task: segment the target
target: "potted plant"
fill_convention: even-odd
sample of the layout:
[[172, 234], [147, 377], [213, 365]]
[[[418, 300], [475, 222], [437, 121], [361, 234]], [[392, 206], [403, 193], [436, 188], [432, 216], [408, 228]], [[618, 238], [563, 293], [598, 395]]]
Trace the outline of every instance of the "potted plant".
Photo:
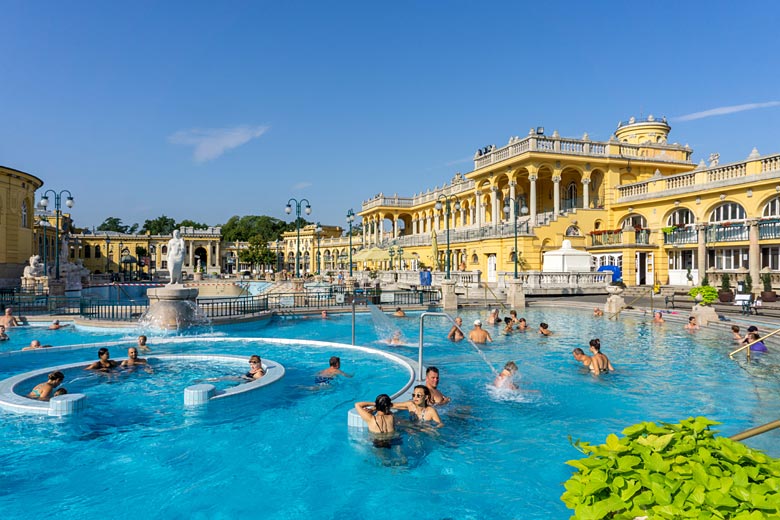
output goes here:
[[703, 417], [692, 417], [675, 424], [640, 423], [623, 430], [623, 438], [611, 433], [604, 444], [593, 446], [586, 442], [577, 441], [573, 445], [588, 457], [566, 462], [577, 470], [564, 485], [566, 490], [560, 498], [575, 513], [572, 518], [585, 519], [619, 518], [623, 519], [642, 518], [676, 519], [681, 518], [765, 518], [780, 507], [780, 494], [770, 482], [774, 483], [780, 470], [780, 461], [728, 438], [719, 436], [709, 427], [718, 423]]
[[720, 302], [724, 303], [728, 303], [732, 302], [734, 298], [734, 294], [731, 290], [730, 280], [730, 276], [727, 272], [722, 275], [721, 288], [718, 292], [718, 298]]
[[709, 305], [714, 302], [718, 300], [718, 291], [714, 287], [710, 286], [706, 286], [702, 285], [702, 286], [693, 287], [688, 294], [696, 301], [701, 305]]
[[777, 297], [776, 292], [772, 290], [772, 281], [770, 273], [766, 272], [761, 275], [761, 279], [763, 286], [763, 290], [761, 293], [761, 300], [764, 302], [773, 302], [777, 301]]

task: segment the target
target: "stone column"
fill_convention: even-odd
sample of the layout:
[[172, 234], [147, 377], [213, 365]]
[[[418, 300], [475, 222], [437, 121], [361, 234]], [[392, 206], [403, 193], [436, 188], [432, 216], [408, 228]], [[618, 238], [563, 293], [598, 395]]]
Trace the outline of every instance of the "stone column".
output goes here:
[[440, 216], [439, 212], [437, 212], [434, 217], [434, 229], [436, 229], [437, 233], [440, 231]]
[[530, 186], [530, 205], [529, 207], [530, 223], [531, 227], [536, 225], [537, 205], [537, 191], [536, 184], [538, 177], [535, 173], [529, 176]]
[[483, 212], [483, 207], [481, 199], [481, 193], [478, 189], [475, 194], [475, 203], [476, 223], [477, 227], [481, 227], [484, 223]]
[[511, 180], [509, 184], [510, 188], [510, 192], [509, 196], [511, 200], [510, 201], [510, 205], [509, 222], [513, 223], [517, 217], [516, 212], [516, 206], [517, 208], [516, 199], [516, 182]]
[[446, 280], [446, 279], [441, 282], [442, 299], [442, 307], [445, 311], [450, 310], [458, 310], [458, 297], [455, 291], [455, 284], [454, 280]]
[[[188, 241], [184, 243], [189, 246], [189, 249], [188, 262], [191, 270], [194, 272], [194, 253], [195, 245], [193, 241]], [[121, 251], [120, 254], [119, 258], [121, 259]]]
[[499, 224], [498, 199], [498, 188], [494, 186], [491, 189], [491, 217], [492, 221], [491, 223], [494, 228], [497, 228]]
[[[760, 266], [761, 252], [759, 242], [759, 232], [758, 219], [748, 220], [747, 224], [749, 227], [749, 273], [752, 279], [752, 283], [754, 287], [761, 287], [761, 277]], [[760, 290], [754, 290], [755, 293], [760, 293]]]
[[707, 224], [698, 224], [697, 227], [698, 236], [697, 259], [697, 267], [700, 281], [706, 274], [706, 257], [707, 253], [706, 246], [706, 236]]
[[397, 238], [399, 235], [398, 224], [398, 220], [397, 216], [393, 216], [393, 238]]
[[515, 279], [513, 278], [508, 280], [507, 304], [511, 309], [524, 308], [526, 307], [526, 302], [523, 287], [522, 278]]
[[551, 178], [554, 184], [553, 190], [554, 212], [556, 219], [560, 212], [560, 185], [561, 179], [560, 175], [555, 175]]
[[588, 209], [589, 205], [589, 190], [590, 178], [582, 178], [583, 192], [583, 206], [582, 204], [583, 209]]

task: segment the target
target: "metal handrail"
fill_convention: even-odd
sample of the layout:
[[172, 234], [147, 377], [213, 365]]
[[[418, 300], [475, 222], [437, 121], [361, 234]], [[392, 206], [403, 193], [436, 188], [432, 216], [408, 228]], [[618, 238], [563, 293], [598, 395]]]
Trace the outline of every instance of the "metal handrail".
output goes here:
[[491, 291], [490, 292], [494, 298], [502, 308], [506, 312], [507, 308], [503, 301], [499, 300], [498, 296], [495, 293], [488, 285], [487, 282], [483, 282], [484, 284], [485, 291], [485, 295], [484, 299], [486, 307], [492, 307], [492, 305], [488, 305], [487, 302], [487, 291]]
[[749, 361], [750, 355], [750, 351], [749, 347], [756, 343], [774, 335], [780, 332], [780, 328], [770, 333], [755, 341], [746, 344], [730, 353], [729, 352], [729, 357], [733, 359], [733, 355], [743, 350], [747, 349], [747, 358]]
[[729, 437], [730, 440], [739, 441], [770, 431], [775, 429], [780, 428], [780, 420], [776, 420], [769, 423], [752, 428]]
[[[614, 313], [607, 318], [611, 320], [614, 318], [616, 319], [622, 310], [630, 306], [644, 296], [644, 294], [641, 294], [635, 298], [630, 302], [619, 309]], [[653, 290], [654, 289], [650, 288], [651, 308], [651, 312], [653, 308], [652, 302], [653, 300]]]

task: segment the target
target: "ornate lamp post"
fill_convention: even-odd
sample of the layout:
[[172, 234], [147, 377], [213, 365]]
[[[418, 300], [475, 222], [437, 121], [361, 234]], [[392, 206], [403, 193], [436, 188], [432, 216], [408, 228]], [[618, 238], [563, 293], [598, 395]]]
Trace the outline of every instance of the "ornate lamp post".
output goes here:
[[48, 257], [47, 252], [48, 230], [49, 224], [47, 219], [42, 216], [39, 224], [43, 232], [43, 244], [44, 268], [44, 276], [48, 277], [49, 275], [47, 263], [47, 259]]
[[452, 207], [456, 211], [460, 210], [460, 205], [458, 197], [455, 195], [448, 196], [440, 194], [435, 205], [435, 210], [441, 210], [444, 206], [444, 211], [446, 231], [446, 238], [447, 242], [446, 247], [446, 257], [445, 262], [446, 270], [445, 279], [450, 280], [450, 264], [451, 260], [450, 245], [450, 238], [449, 234], [450, 226], [450, 218], [452, 211]]
[[392, 271], [394, 268], [393, 258], [395, 255], [395, 251], [393, 247], [390, 247], [388, 251], [388, 253], [390, 260], [390, 270]]
[[41, 206], [47, 208], [49, 201], [49, 194], [54, 194], [56, 223], [55, 224], [55, 247], [56, 269], [56, 274], [55, 278], [59, 281], [60, 277], [59, 260], [60, 255], [59, 246], [59, 220], [61, 205], [61, 198], [64, 193], [67, 193], [66, 205], [68, 208], [72, 208], [74, 204], [73, 196], [69, 190], [62, 190], [58, 193], [53, 190], [47, 190], [43, 195], [40, 202]]
[[321, 239], [321, 235], [323, 230], [319, 222], [317, 222], [315, 231], [317, 239], [317, 248], [316, 257], [317, 265], [316, 274], [320, 276], [321, 266], [321, 251], [320, 247]]
[[505, 204], [503, 210], [508, 217], [513, 206], [514, 210], [514, 279], [518, 279], [518, 259], [519, 255], [517, 238], [518, 238], [517, 218], [518, 208], [519, 205], [519, 211], [522, 215], [526, 215], [529, 211], [525, 203], [524, 199], [517, 200], [512, 198], [507, 197], [505, 200]]
[[350, 279], [353, 275], [352, 252], [352, 224], [355, 218], [355, 214], [353, 210], [349, 209], [346, 215], [346, 220], [349, 226], [348, 237], [349, 235], [349, 273]]
[[305, 202], [305, 212], [307, 215], [311, 214], [311, 207], [309, 202], [306, 198], [299, 201], [293, 198], [290, 198], [285, 208], [285, 212], [289, 215], [292, 211], [292, 205], [294, 202], [296, 209], [296, 231], [297, 237], [295, 259], [296, 264], [295, 267], [295, 277], [299, 279], [299, 268], [300, 246], [300, 228], [301, 206]]
[[397, 251], [399, 266], [399, 270], [403, 270], [403, 266], [402, 261], [404, 249], [400, 246], [398, 246]]

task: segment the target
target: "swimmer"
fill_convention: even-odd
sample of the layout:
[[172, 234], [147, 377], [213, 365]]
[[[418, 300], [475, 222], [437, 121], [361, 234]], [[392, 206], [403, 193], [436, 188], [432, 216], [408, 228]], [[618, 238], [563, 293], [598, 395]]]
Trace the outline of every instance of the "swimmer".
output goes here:
[[701, 329], [696, 320], [696, 317], [692, 316], [691, 315], [688, 319], [688, 323], [685, 325], [684, 329], [692, 332], [693, 331]]
[[543, 335], [544, 336], [548, 336], [552, 335], [552, 331], [549, 330], [549, 326], [547, 323], [543, 322], [539, 324], [539, 334]]
[[596, 307], [595, 307], [593, 311], [593, 316], [595, 317], [599, 317], [603, 316], [603, 312], [600, 308]]
[[743, 338], [740, 333], [740, 327], [736, 325], [732, 325], [731, 327], [732, 335], [733, 339], [738, 342], [742, 342]]
[[22, 349], [23, 351], [34, 350], [44, 348], [41, 344], [39, 340], [35, 339], [36, 340], [32, 340], [29, 346], [25, 347]]
[[504, 319], [505, 325], [504, 332], [508, 334], [511, 333], [514, 327], [512, 326], [514, 325], [511, 317], [505, 317]]
[[148, 373], [153, 373], [151, 366], [149, 366], [146, 359], [138, 357], [138, 351], [137, 347], [132, 347], [128, 348], [128, 359], [122, 361], [120, 367], [125, 368], [133, 368], [136, 366], [143, 366], [144, 370]]
[[4, 314], [0, 319], [0, 324], [7, 328], [16, 326], [20, 326], [19, 320], [13, 316], [11, 307], [6, 307]]
[[501, 318], [499, 316], [499, 309], [496, 308], [491, 311], [488, 318], [487, 319], [487, 324], [498, 324], [501, 322]]
[[748, 335], [749, 342], [751, 343], [750, 348], [751, 351], [762, 352], [767, 352], [768, 350], [764, 342], [760, 338], [759, 334], [756, 332], [749, 332]]
[[594, 370], [594, 366], [592, 362], [592, 358], [589, 356], [587, 356], [581, 348], [577, 347], [572, 352], [574, 359], [590, 369], [592, 371]]
[[528, 325], [526, 319], [521, 317], [518, 321], [517, 328], [517, 329], [521, 331], [525, 331], [528, 329]]
[[0, 325], [0, 341], [5, 341], [10, 339], [6, 332], [6, 329], [4, 325]]
[[336, 356], [331, 356], [329, 360], [329, 367], [317, 373], [315, 377], [315, 384], [323, 386], [328, 385], [334, 380], [336, 376], [341, 376], [349, 378], [354, 377], [350, 374], [348, 374], [340, 370], [340, 358]]
[[323, 310], [321, 313], [321, 318], [323, 319], [327, 319], [329, 318], [328, 314], [326, 310]]
[[742, 343], [745, 344], [749, 343], [750, 339], [750, 333], [753, 332], [758, 333], [758, 328], [754, 325], [752, 325], [748, 327], [746, 336], [742, 339]]
[[482, 328], [482, 321], [478, 319], [474, 321], [474, 327], [469, 333], [469, 339], [473, 342], [477, 344], [482, 344], [493, 341], [489, 333]]
[[253, 355], [249, 357], [250, 370], [243, 377], [250, 380], [256, 380], [261, 378], [265, 375], [266, 371], [262, 366], [261, 359], [258, 355]]
[[147, 336], [141, 334], [138, 338], [138, 349], [142, 352], [147, 353], [151, 352], [151, 350], [149, 346], [147, 346]]
[[49, 374], [46, 382], [36, 385], [28, 395], [28, 398], [44, 401], [48, 401], [52, 396], [53, 390], [64, 381], [64, 374], [60, 371], [54, 371]]
[[517, 325], [519, 321], [517, 316], [517, 312], [514, 310], [510, 310], [510, 318], [513, 325]]
[[429, 404], [436, 406], [437, 405], [444, 405], [449, 403], [451, 399], [443, 394], [438, 388], [439, 381], [440, 380], [438, 367], [432, 366], [427, 368], [426, 373], [426, 385], [430, 392]]
[[461, 317], [455, 317], [455, 324], [450, 330], [447, 337], [450, 340], [456, 342], [461, 341], [465, 336], [462, 330], [463, 321]]
[[662, 313], [661, 311], [654, 311], [653, 323], [664, 323], [665, 321], [663, 318]]
[[516, 363], [512, 361], [508, 361], [505, 365], [501, 372], [498, 374], [493, 383], [496, 388], [500, 388], [514, 390], [518, 389], [517, 385], [514, 384], [513, 379], [518, 370]]
[[50, 330], [55, 330], [59, 329], [63, 327], [58, 320], [54, 319], [52, 323], [48, 328]]
[[374, 436], [374, 446], [380, 448], [391, 448], [391, 440], [395, 431], [394, 415], [392, 413], [392, 402], [390, 398], [387, 394], [381, 394], [376, 397], [375, 402], [355, 402], [355, 408], [359, 415], [366, 423], [369, 430]]
[[396, 330], [388, 342], [391, 345], [398, 345], [402, 344], [401, 337], [401, 332], [400, 330]]
[[53, 397], [58, 397], [56, 396], [64, 395], [68, 394], [68, 393], [67, 389], [63, 387], [58, 389], [54, 392]]
[[117, 367], [119, 363], [115, 361], [110, 359], [110, 354], [108, 349], [104, 347], [98, 350], [98, 354], [99, 360], [85, 367], [85, 370], [94, 370], [104, 372], [109, 372], [113, 369]]
[[437, 410], [432, 406], [428, 405], [432, 394], [426, 385], [418, 385], [414, 387], [411, 400], [399, 403], [394, 403], [392, 408], [400, 410], [408, 410], [411, 421], [422, 422], [433, 421], [438, 428], [443, 425]]
[[591, 364], [594, 375], [603, 372], [613, 371], [615, 370], [607, 356], [600, 352], [600, 340], [597, 338], [590, 341], [590, 350], [593, 355]]
[[396, 317], [406, 317], [406, 315], [404, 311], [403, 311], [401, 307], [397, 307], [393, 315]]

